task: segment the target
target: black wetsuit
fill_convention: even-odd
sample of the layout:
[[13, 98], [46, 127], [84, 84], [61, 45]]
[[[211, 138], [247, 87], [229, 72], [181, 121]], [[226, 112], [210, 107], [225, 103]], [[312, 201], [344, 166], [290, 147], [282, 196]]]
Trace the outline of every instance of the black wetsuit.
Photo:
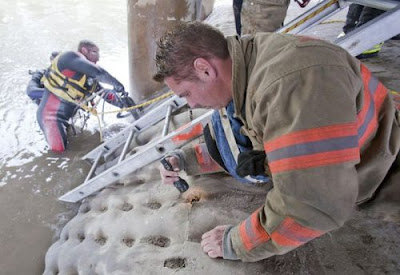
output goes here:
[[27, 86], [26, 90], [26, 94], [38, 105], [39, 105], [42, 98], [43, 97], [44, 87], [43, 83], [41, 83], [41, 79], [43, 76], [44, 70], [39, 72], [39, 70], [33, 73], [32, 72], [32, 77]]

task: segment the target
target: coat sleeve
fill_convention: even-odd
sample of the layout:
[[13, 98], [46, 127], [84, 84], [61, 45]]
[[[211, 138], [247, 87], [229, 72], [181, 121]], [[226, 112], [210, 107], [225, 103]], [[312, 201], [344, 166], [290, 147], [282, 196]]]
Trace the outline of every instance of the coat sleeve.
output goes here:
[[356, 99], [358, 91], [362, 89], [362, 81], [357, 73], [343, 66], [316, 66], [292, 73], [278, 80], [268, 87], [260, 87], [252, 99], [254, 109], [253, 126], [264, 146], [274, 186], [267, 195], [265, 205], [261, 206], [245, 220], [230, 230], [230, 241], [237, 257], [244, 261], [255, 261], [288, 252], [327, 232], [342, 226], [351, 214], [357, 198], [358, 190], [358, 179], [355, 167], [360, 158], [358, 143]]

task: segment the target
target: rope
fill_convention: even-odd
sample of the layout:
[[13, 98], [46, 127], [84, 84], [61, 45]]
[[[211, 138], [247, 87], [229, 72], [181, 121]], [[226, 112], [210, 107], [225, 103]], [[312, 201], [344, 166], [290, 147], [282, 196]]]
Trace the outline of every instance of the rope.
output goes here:
[[79, 104], [77, 103], [78, 106], [87, 112], [90, 113], [96, 117], [98, 122], [99, 128], [100, 142], [103, 142], [103, 132], [101, 122], [99, 115], [99, 114], [103, 114], [116, 113], [127, 111], [140, 108], [146, 106], [150, 105], [156, 102], [169, 97], [174, 94], [172, 91], [169, 92], [160, 96], [137, 105], [126, 108], [121, 108], [117, 110], [115, 110], [104, 112], [97, 112], [96, 106], [99, 101], [92, 107], [88, 107], [87, 105], [83, 104]]
[[302, 24], [306, 21], [320, 13], [324, 10], [328, 8], [338, 2], [338, 0], [333, 0], [312, 13], [307, 16], [306, 17], [295, 24], [287, 29], [283, 31], [283, 33], [287, 33], [296, 28]]
[[345, 21], [343, 20], [330, 20], [328, 21], [321, 22], [318, 24], [322, 25], [326, 24], [341, 23], [345, 23]]
[[150, 105], [156, 102], [169, 97], [175, 93], [171, 92], [173, 91], [169, 92], [160, 96], [137, 105], [125, 108], [121, 108], [117, 110], [108, 111], [99, 113], [97, 114], [102, 114], [117, 113], [125, 111], [127, 111], [140, 108], [146, 106]]
[[96, 116], [100, 114], [118, 113], [131, 110], [136, 109], [150, 105], [156, 102], [169, 97], [175, 93], [171, 91], [167, 93], [155, 98], [134, 106], [124, 108], [120, 108], [120, 109], [102, 112], [97, 112], [97, 111], [96, 107], [89, 107], [86, 105], [80, 104], [76, 104], [80, 107], [87, 112], [92, 114]]

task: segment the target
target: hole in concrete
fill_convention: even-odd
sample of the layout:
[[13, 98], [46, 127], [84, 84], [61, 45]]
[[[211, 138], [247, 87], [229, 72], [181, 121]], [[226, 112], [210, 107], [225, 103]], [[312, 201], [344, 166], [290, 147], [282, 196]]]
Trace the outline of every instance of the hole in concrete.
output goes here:
[[114, 186], [119, 188], [124, 186], [125, 184], [122, 182], [118, 182], [114, 184]]
[[177, 269], [184, 268], [186, 264], [186, 260], [183, 258], [171, 258], [166, 260], [165, 259], [164, 266], [165, 267], [172, 269]]
[[138, 185], [141, 185], [145, 183], [145, 180], [143, 178], [139, 178], [135, 180], [134, 183]]
[[150, 203], [146, 203], [145, 206], [151, 209], [159, 209], [161, 207], [161, 203], [157, 202], [148, 202]]
[[143, 243], [146, 243], [154, 245], [160, 247], [168, 247], [170, 243], [170, 239], [163, 236], [149, 236], [144, 238], [140, 241]]
[[78, 233], [77, 238], [80, 242], [83, 242], [85, 240], [85, 236], [84, 233]]
[[126, 237], [122, 239], [122, 243], [123, 243], [128, 247], [132, 247], [135, 241], [133, 238]]
[[374, 238], [370, 235], [361, 235], [360, 237], [362, 242], [365, 244], [370, 245], [374, 242]]
[[101, 213], [102, 212], [106, 212], [108, 209], [108, 207], [106, 206], [104, 206], [100, 208]]
[[94, 240], [95, 242], [96, 243], [101, 246], [105, 245], [106, 241], [107, 243], [107, 238], [105, 236], [101, 236], [99, 237]]
[[188, 203], [193, 204], [200, 201], [201, 200], [205, 197], [205, 192], [202, 190], [198, 188], [190, 188], [188, 191], [183, 194], [183, 198], [187, 204]]
[[196, 202], [200, 201], [200, 196], [198, 195], [194, 195], [196, 196], [192, 196], [188, 197], [186, 201], [191, 204], [195, 203]]
[[122, 206], [119, 208], [123, 211], [129, 211], [133, 209], [133, 205], [127, 202], [124, 202]]
[[91, 209], [89, 205], [81, 205], [80, 209], [79, 207], [79, 212], [82, 213], [86, 213], [90, 211]]

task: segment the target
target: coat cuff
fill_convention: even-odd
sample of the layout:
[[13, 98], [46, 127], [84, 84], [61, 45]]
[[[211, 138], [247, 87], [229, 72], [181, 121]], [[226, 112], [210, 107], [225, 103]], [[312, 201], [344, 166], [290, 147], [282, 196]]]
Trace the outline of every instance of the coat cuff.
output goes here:
[[223, 252], [223, 257], [224, 259], [233, 260], [239, 260], [234, 249], [233, 248], [231, 237], [231, 231], [234, 226], [231, 225], [227, 227], [224, 232], [222, 245], [223, 249], [222, 254]]

